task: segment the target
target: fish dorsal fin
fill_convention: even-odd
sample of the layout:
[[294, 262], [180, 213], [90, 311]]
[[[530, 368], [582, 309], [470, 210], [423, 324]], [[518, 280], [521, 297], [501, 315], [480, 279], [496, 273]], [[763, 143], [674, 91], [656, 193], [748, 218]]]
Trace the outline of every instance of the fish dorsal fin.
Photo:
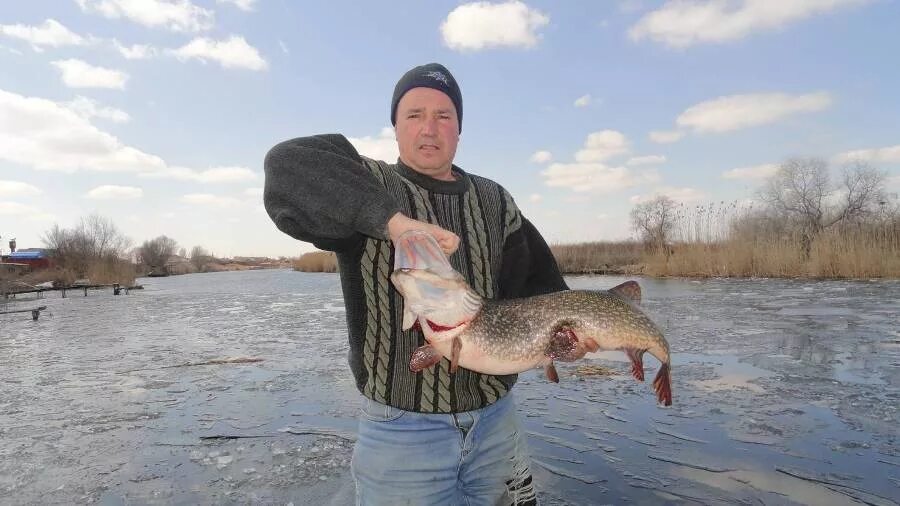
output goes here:
[[637, 304], [641, 304], [641, 289], [638, 283], [632, 280], [633, 281], [627, 281], [608, 290], [609, 292], [620, 296]]

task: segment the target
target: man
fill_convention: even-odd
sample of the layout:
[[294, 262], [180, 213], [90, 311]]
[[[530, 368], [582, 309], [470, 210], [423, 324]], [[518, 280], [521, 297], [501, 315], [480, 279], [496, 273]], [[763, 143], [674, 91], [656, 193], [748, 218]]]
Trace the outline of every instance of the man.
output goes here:
[[349, 362], [364, 401], [352, 466], [359, 504], [402, 504], [453, 505], [534, 504], [536, 500], [523, 436], [509, 392], [517, 377], [483, 375], [461, 368], [451, 375], [447, 359], [417, 375], [407, 368], [412, 351], [425, 342], [420, 329], [402, 330], [402, 299], [389, 280], [393, 264], [393, 243], [405, 230], [424, 229], [435, 237], [453, 265], [482, 297], [503, 299], [567, 289], [547, 244], [529, 221], [522, 217], [511, 196], [499, 185], [453, 165], [462, 122], [462, 98], [457, 82], [444, 66], [434, 63], [412, 68], [396, 84], [390, 109], [400, 155], [396, 165], [361, 157], [344, 136], [333, 134], [294, 139], [275, 146], [267, 155], [264, 199], [267, 211], [279, 229], [293, 237], [337, 253], [347, 316], [350, 348]]

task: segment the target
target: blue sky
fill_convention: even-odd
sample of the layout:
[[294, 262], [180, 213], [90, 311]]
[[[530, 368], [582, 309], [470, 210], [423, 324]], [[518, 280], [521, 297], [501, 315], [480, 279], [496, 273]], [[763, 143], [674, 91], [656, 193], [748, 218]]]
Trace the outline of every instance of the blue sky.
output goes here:
[[4, 3], [0, 21], [0, 238], [16, 237], [20, 247], [39, 247], [41, 234], [55, 224], [68, 228], [93, 211], [111, 218], [136, 244], [164, 233], [189, 250], [197, 244], [221, 256], [243, 255], [294, 256], [313, 248], [281, 234], [264, 214], [261, 199], [263, 156], [273, 144], [292, 137], [331, 132], [345, 133], [363, 154], [393, 161], [397, 152], [389, 121], [390, 94], [397, 79], [410, 67], [435, 60], [449, 67], [462, 87], [465, 119], [456, 164], [502, 183], [551, 243], [629, 238], [628, 212], [637, 203], [662, 193], [689, 204], [749, 199], [776, 165], [791, 156], [818, 156], [831, 161], [836, 171], [846, 159], [862, 159], [888, 172], [891, 192], [900, 190], [900, 67], [895, 63], [900, 42], [898, 0], [833, 0], [426, 2], [295, 2], [276, 0], [34, 0]]

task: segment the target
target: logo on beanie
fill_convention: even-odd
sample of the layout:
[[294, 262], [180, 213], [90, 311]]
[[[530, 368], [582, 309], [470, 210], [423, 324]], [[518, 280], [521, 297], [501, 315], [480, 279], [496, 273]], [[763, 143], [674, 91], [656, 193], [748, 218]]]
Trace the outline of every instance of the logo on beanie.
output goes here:
[[442, 82], [445, 86], [450, 87], [450, 85], [447, 76], [443, 73], [439, 71], [430, 71], [423, 74], [425, 77], [429, 77], [437, 81]]

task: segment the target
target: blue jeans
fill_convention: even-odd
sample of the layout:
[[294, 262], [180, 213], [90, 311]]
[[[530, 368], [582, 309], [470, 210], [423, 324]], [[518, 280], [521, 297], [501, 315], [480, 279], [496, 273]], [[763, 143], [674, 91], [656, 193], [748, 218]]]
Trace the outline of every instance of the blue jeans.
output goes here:
[[358, 440], [354, 449], [351, 467], [357, 490], [357, 505], [418, 505], [487, 506], [517, 504], [536, 504], [525, 441], [511, 395], [507, 394], [495, 403], [482, 409], [452, 414], [428, 414], [406, 411], [365, 399], [359, 423]]

